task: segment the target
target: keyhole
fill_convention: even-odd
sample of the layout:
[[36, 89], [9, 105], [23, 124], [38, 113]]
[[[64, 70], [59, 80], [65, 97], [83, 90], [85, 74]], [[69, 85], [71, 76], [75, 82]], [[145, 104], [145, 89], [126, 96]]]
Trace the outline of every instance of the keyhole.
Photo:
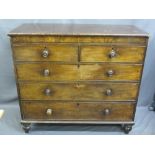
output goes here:
[[80, 104], [78, 102], [77, 104], [78, 108]]

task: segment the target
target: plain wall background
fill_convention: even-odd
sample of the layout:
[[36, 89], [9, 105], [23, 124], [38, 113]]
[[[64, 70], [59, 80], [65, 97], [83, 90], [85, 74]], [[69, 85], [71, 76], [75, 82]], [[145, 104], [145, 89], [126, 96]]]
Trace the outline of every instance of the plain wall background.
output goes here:
[[10, 104], [18, 101], [17, 93], [14, 74], [13, 67], [12, 55], [11, 50], [9, 37], [7, 35], [10, 31], [21, 24], [26, 23], [60, 23], [87, 24], [97, 24], [128, 25], [134, 25], [149, 33], [150, 36], [149, 41], [148, 48], [146, 56], [145, 65], [143, 74], [138, 103], [139, 106], [147, 106], [152, 103], [153, 95], [155, 91], [155, 20], [111, 20], [94, 20], [96, 19], [88, 20], [82, 20], [78, 19], [74, 20], [69, 20], [65, 19], [61, 20], [38, 20], [40, 19], [34, 20], [2, 20], [1, 18], [0, 23], [0, 104], [3, 103], [8, 103]]

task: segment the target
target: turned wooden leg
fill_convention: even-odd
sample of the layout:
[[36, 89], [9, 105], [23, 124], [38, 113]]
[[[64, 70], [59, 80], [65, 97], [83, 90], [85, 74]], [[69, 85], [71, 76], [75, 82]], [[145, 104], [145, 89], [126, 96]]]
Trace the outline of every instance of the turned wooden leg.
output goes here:
[[124, 133], [128, 134], [132, 129], [132, 125], [130, 124], [124, 124], [123, 123], [122, 128], [124, 131]]
[[26, 132], [24, 133], [29, 133], [29, 131], [31, 127], [31, 123], [21, 123], [24, 131]]

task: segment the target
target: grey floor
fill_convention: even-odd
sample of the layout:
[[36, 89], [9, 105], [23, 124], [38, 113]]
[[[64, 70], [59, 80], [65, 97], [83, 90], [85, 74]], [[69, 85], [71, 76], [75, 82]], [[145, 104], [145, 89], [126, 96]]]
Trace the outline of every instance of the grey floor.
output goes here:
[[[39, 124], [41, 125], [33, 125], [31, 130], [29, 134], [36, 135], [48, 135], [46, 134], [55, 135], [105, 135], [121, 135], [125, 134], [121, 131], [120, 126], [100, 125], [49, 125], [43, 125]], [[4, 115], [0, 121], [0, 135], [20, 135], [25, 134], [22, 129], [20, 123], [20, 114], [19, 107], [17, 103], [11, 105], [9, 104], [0, 104], [0, 109], [4, 109], [5, 110], [5, 114]], [[151, 111], [150, 110], [149, 112], [147, 107], [138, 107], [136, 112], [135, 125], [134, 124], [132, 131], [129, 133], [132, 135], [142, 134], [145, 135], [155, 134], [155, 112]]]

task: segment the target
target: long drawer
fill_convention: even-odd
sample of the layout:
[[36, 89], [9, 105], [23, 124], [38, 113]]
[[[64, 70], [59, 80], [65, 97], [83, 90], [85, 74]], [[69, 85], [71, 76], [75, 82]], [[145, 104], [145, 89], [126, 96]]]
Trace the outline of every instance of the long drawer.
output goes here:
[[62, 64], [42, 63], [18, 63], [20, 64], [16, 64], [17, 71], [17, 75], [19, 80], [30, 80], [34, 81], [38, 80], [43, 81], [52, 81], [79, 80], [106, 80], [111, 81], [115, 80], [118, 81], [139, 80], [141, 75], [142, 65], [138, 64], [117, 64], [113, 63], [95, 64], [81, 64], [80, 66], [76, 65]]
[[20, 95], [22, 100], [72, 100], [93, 101], [103, 101], [101, 100], [108, 101], [113, 101], [136, 100], [137, 93], [139, 84], [137, 83], [115, 83], [109, 82], [111, 83], [19, 83], [20, 91]]
[[30, 101], [31, 102], [22, 102], [21, 105], [21, 109], [23, 113], [23, 119], [28, 120], [78, 120], [86, 120], [90, 121], [94, 120], [99, 121], [132, 121], [135, 104], [133, 103], [126, 103], [128, 102], [118, 103], [111, 102], [103, 103], [91, 103], [93, 102], [87, 103], [89, 102], [82, 103], [66, 102], [68, 103], [56, 102], [46, 102], [42, 101], [38, 102], [34, 102]]
[[133, 46], [91, 46], [93, 45], [89, 46], [88, 45], [86, 46], [82, 46], [81, 49], [81, 61], [84, 62], [126, 62], [139, 63], [143, 63], [145, 49], [144, 45], [143, 47]]
[[73, 62], [77, 62], [78, 58], [78, 47], [73, 45], [59, 45], [61, 44], [54, 45], [50, 45], [42, 44], [38, 45], [32, 44], [28, 44], [30, 45], [19, 45], [13, 46], [14, 56], [15, 60], [18, 61], [54, 61]]

